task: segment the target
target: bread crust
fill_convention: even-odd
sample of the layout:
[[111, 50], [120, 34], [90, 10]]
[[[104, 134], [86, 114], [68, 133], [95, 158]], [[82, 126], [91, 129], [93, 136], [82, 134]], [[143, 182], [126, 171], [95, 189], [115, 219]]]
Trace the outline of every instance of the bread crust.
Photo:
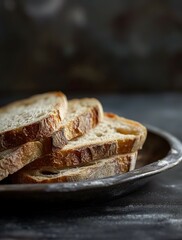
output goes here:
[[1, 153], [0, 164], [0, 180], [4, 179], [5, 178], [10, 174], [12, 174], [17, 171], [24, 167], [24, 166], [42, 155], [43, 150], [43, 146], [42, 145], [39, 141], [34, 141], [36, 142], [29, 142], [24, 144], [19, 147], [12, 150], [6, 150], [6, 151]]
[[[96, 99], [95, 106], [89, 107], [86, 111], [79, 115], [72, 121], [71, 121], [63, 126], [51, 136], [52, 140], [52, 145], [53, 149], [51, 150], [56, 150], [56, 148], [61, 148], [65, 146], [68, 142], [69, 141], [75, 138], [83, 135], [96, 126], [103, 118], [103, 110], [101, 104]], [[82, 99], [86, 101], [90, 99]]]
[[[129, 154], [114, 156], [112, 158], [99, 160], [99, 161], [92, 162], [88, 165], [77, 168], [71, 168], [65, 170], [62, 175], [61, 172], [58, 168], [49, 166], [42, 167], [38, 169], [23, 171], [18, 172], [12, 176], [12, 183], [46, 183], [69, 182], [73, 182], [87, 180], [91, 180], [96, 179], [103, 178], [119, 174], [125, 173], [134, 169], [137, 157], [137, 152]], [[71, 173], [70, 170], [71, 169]]]
[[[41, 166], [48, 166], [46, 165], [53, 166], [59, 168], [61, 168], [77, 166], [84, 164], [86, 164], [92, 161], [111, 157], [120, 154], [125, 154], [133, 152], [138, 148], [132, 146], [135, 146], [135, 140], [130, 140], [125, 143], [121, 142], [114, 141], [116, 142], [109, 142], [102, 144], [97, 144], [86, 146], [79, 148], [66, 151], [64, 151], [64, 147], [62, 150], [53, 152], [37, 159], [28, 165], [27, 164], [26, 169], [36, 169], [40, 167]], [[23, 168], [22, 171], [24, 170]]]
[[[63, 120], [66, 114], [67, 110], [67, 100], [65, 95], [61, 92], [51, 92], [46, 94], [54, 95], [56, 97], [60, 98], [60, 102], [55, 104], [54, 110], [46, 117], [40, 120], [28, 125], [0, 133], [0, 151], [2, 151], [16, 147], [28, 142], [32, 141], [41, 140], [42, 138], [49, 137], [57, 130], [59, 129], [61, 121]], [[13, 103], [12, 104], [23, 104], [24, 99]], [[4, 107], [5, 108], [11, 105], [11, 104], [8, 105]]]
[[[83, 165], [81, 164], [86, 164], [92, 161], [111, 157], [116, 155], [132, 153], [137, 151], [141, 149], [145, 141], [147, 135], [147, 131], [145, 127], [139, 123], [134, 121], [118, 117], [117, 115], [113, 114], [106, 113], [105, 116], [113, 118], [117, 120], [121, 120], [122, 122], [130, 125], [131, 126], [136, 126], [133, 129], [133, 136], [128, 138], [114, 139], [111, 141], [106, 140], [101, 143], [97, 142], [93, 144], [85, 144], [82, 146], [76, 146], [69, 149], [61, 148], [63, 149], [55, 149], [50, 153], [36, 160], [27, 166], [26, 165], [26, 169], [35, 169], [41, 166], [45, 166], [47, 165], [55, 167], [62, 168]], [[128, 134], [128, 132], [125, 133]]]

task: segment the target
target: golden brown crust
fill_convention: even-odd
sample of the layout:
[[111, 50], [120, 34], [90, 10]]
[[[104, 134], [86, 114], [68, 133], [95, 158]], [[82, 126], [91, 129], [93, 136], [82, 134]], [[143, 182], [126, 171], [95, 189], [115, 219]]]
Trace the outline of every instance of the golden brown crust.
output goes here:
[[[79, 115], [74, 117], [75, 118], [65, 124], [65, 125], [60, 127], [58, 131], [56, 131], [48, 138], [44, 138], [42, 142], [45, 148], [45, 151], [48, 153], [59, 151], [61, 149], [71, 140], [77, 137], [79, 137], [85, 134], [90, 130], [96, 126], [103, 118], [103, 110], [101, 105], [99, 101], [95, 100], [95, 105], [87, 107], [86, 111]], [[84, 101], [89, 101], [89, 99], [81, 99]]]
[[[97, 102], [95, 106], [91, 107], [88, 108], [87, 111], [81, 114], [75, 118], [63, 127], [62, 127], [51, 136], [52, 140], [52, 144], [53, 148], [61, 148], [65, 146], [68, 142], [70, 140], [83, 135], [93, 128], [102, 120], [103, 116], [103, 110], [99, 102]], [[57, 149], [52, 149], [55, 150]]]
[[[60, 103], [61, 104], [56, 104], [53, 112], [52, 112], [46, 117], [41, 120], [25, 126], [8, 131], [2, 132], [0, 134], [0, 151], [4, 151], [4, 150], [13, 148], [21, 145], [27, 142], [32, 141], [41, 140], [42, 138], [49, 137], [60, 127], [60, 124], [62, 120], [65, 116], [67, 107], [67, 103], [66, 96], [61, 92], [52, 92], [48, 94], [54, 95], [61, 98]], [[19, 104], [19, 102], [15, 102], [14, 104]], [[21, 100], [20, 103], [21, 101], [23, 102], [25, 100]]]
[[130, 169], [131, 165], [135, 166], [135, 164], [137, 157], [137, 152], [133, 153], [124, 155], [120, 155], [107, 159], [103, 159], [98, 161], [92, 162], [88, 165], [77, 168], [75, 173], [74, 168], [70, 168], [64, 171], [63, 175], [56, 167], [52, 168], [50, 166], [44, 167], [39, 168], [41, 169], [34, 170], [20, 171], [13, 175], [12, 179], [13, 183], [45, 183], [68, 182], [73, 182], [77, 181], [90, 180], [107, 177], [128, 172]]
[[[111, 157], [116, 155], [121, 154], [131, 153], [134, 145], [135, 141], [127, 141], [126, 143], [120, 142], [119, 145], [117, 141], [116, 140], [115, 142], [109, 142], [98, 145], [98, 144], [83, 147], [71, 150], [64, 151], [64, 149], [60, 150], [61, 151], [56, 151], [46, 155], [38, 159], [37, 159], [25, 167], [25, 169], [36, 169], [40, 167], [47, 166], [47, 165], [52, 166], [59, 168], [71, 167], [86, 164], [92, 161]], [[23, 168], [22, 171], [24, 170]]]
[[43, 147], [41, 143], [37, 141], [33, 142], [29, 142], [20, 146], [21, 147], [16, 148], [13, 150], [9, 150], [10, 152], [1, 157], [0, 162], [0, 180], [4, 179], [5, 178], [10, 174], [12, 174], [17, 171], [24, 167], [27, 164], [31, 162], [42, 155], [43, 151]]

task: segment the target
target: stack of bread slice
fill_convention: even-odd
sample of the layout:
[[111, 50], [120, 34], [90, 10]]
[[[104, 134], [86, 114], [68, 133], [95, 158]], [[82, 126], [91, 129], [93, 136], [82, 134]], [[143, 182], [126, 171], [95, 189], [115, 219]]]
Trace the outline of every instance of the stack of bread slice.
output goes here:
[[66, 96], [61, 92], [49, 92], [30, 97], [30, 98], [17, 101], [5, 106], [0, 109], [0, 180], [8, 177], [12, 183], [41, 183], [68, 182], [97, 179], [112, 176], [134, 170], [138, 152], [142, 147], [146, 139], [147, 133], [146, 127], [137, 122], [120, 117], [112, 113], [105, 113], [101, 104], [97, 99], [93, 98], [73, 99], [68, 101]]

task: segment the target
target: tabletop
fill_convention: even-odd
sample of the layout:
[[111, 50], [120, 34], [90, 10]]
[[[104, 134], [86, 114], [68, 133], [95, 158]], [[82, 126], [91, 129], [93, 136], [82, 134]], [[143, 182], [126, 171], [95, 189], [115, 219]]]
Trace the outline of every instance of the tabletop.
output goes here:
[[[0, 239], [99, 239], [143, 239], [147, 240], [156, 239], [182, 239], [182, 163], [172, 169], [157, 175], [141, 188], [125, 196], [119, 198], [96, 204], [87, 204], [75, 206], [62, 206], [52, 203], [38, 208], [35, 203], [24, 203], [25, 206], [19, 206], [11, 200], [8, 206], [2, 207], [0, 217]], [[182, 93], [161, 93], [100, 95], [96, 94], [91, 96], [99, 97], [104, 107], [105, 111], [111, 111], [121, 115], [141, 122], [144, 124], [151, 124], [169, 132], [182, 140]], [[18, 97], [12, 96], [11, 98], [1, 98], [1, 105]]]

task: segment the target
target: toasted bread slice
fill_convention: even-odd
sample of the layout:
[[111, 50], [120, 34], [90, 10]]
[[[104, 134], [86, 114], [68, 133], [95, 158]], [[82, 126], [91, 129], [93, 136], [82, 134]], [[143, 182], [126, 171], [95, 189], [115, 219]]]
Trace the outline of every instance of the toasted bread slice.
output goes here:
[[147, 132], [146, 128], [141, 124], [137, 122], [126, 119], [113, 114], [106, 113], [102, 122], [99, 123], [96, 127], [91, 130], [86, 134], [69, 142], [66, 146], [61, 149], [57, 149], [51, 153], [44, 156], [34, 161], [25, 167], [28, 169], [38, 169], [39, 167], [48, 166], [46, 165], [62, 168], [76, 166], [83, 164], [88, 163], [92, 161], [111, 157], [115, 155], [132, 153], [137, 151], [142, 148], [146, 138]]
[[108, 159], [104, 159], [96, 161], [90, 163], [85, 166], [78, 167], [65, 169], [59, 169], [55, 167], [51, 166], [47, 166], [41, 167], [37, 169], [20, 171], [13, 175], [12, 176], [12, 183], [46, 183], [69, 182], [74, 182], [86, 180], [92, 180], [116, 175], [124, 173], [129, 171], [134, 170], [137, 157], [137, 152], [129, 154], [115, 156]]
[[12, 174], [17, 171], [23, 167], [27, 164], [34, 160], [42, 155], [43, 149], [43, 148], [42, 144], [38, 141], [33, 141], [35, 142], [29, 142], [24, 144], [20, 147], [9, 150], [6, 150], [2, 152], [0, 152], [0, 180], [4, 179], [5, 178], [10, 174]]
[[51, 136], [54, 132], [60, 128], [61, 121], [63, 120], [66, 114], [67, 110], [67, 100], [65, 95], [61, 92], [50, 92], [42, 94], [35, 95], [27, 99], [20, 100], [0, 108], [0, 151], [13, 148], [23, 144], [27, 142], [39, 140], [45, 137]]

